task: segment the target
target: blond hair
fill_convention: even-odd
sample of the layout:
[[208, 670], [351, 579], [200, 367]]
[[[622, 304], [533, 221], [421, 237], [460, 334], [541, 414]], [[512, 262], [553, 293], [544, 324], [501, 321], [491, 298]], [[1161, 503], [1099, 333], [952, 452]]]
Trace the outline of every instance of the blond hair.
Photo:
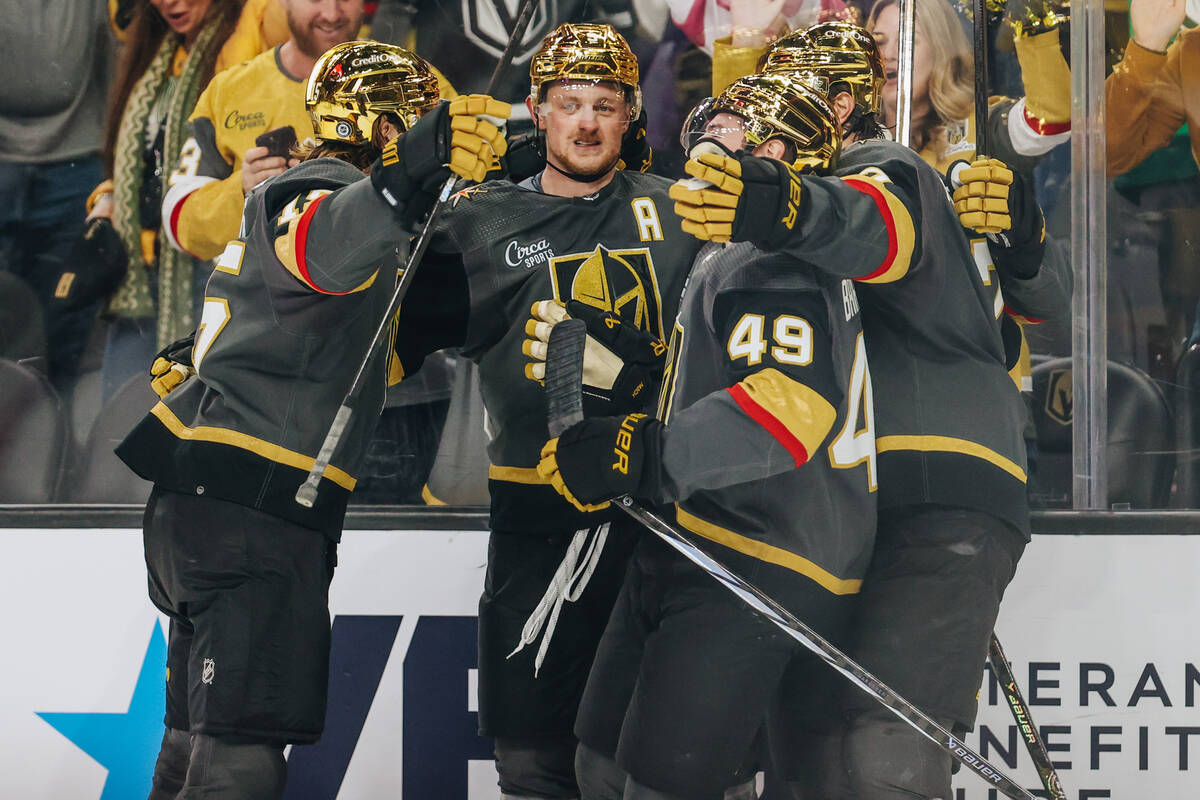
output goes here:
[[[936, 119], [928, 122], [922, 129], [913, 131], [913, 148], [920, 151], [928, 141], [933, 143], [936, 154], [940, 159], [948, 143], [946, 139], [946, 126], [967, 119], [973, 111], [974, 95], [974, 68], [973, 55], [958, 15], [947, 0], [914, 0], [916, 25], [925, 41], [932, 49], [933, 59], [928, 87], [929, 97]], [[896, 4], [897, 0], [877, 0], [868, 16], [867, 29], [873, 29], [876, 19], [885, 7]]]

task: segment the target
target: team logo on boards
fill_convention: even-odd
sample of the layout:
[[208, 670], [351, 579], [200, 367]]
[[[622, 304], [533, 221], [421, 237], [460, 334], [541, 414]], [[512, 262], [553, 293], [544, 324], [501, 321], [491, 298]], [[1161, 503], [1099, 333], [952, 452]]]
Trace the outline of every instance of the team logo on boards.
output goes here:
[[660, 297], [651, 255], [647, 248], [611, 250], [599, 244], [593, 251], [550, 258], [554, 298], [562, 303], [574, 299], [618, 316], [622, 321], [650, 333], [660, 340], [664, 340]]
[[[464, 27], [467, 38], [482, 50], [497, 58], [501, 57], [515, 27], [520, 0], [461, 0]], [[537, 0], [528, 25], [513, 55], [512, 64], [519, 64], [529, 60], [558, 18], [557, 0]]]
[[1053, 371], [1050, 376], [1046, 392], [1045, 407], [1047, 416], [1062, 425], [1066, 426], [1072, 424], [1072, 370], [1067, 369]]

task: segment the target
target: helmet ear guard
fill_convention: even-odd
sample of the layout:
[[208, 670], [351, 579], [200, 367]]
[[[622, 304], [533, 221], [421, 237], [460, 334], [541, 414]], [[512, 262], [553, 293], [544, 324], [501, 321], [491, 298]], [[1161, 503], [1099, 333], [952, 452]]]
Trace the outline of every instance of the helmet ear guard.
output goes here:
[[399, 46], [367, 41], [353, 41], [335, 45], [318, 59], [306, 87], [305, 104], [313, 123], [315, 138], [357, 145], [370, 144], [377, 120], [384, 114], [392, 114], [403, 130], [407, 130], [426, 112], [436, 106], [440, 99], [437, 78], [430, 65], [417, 55]]

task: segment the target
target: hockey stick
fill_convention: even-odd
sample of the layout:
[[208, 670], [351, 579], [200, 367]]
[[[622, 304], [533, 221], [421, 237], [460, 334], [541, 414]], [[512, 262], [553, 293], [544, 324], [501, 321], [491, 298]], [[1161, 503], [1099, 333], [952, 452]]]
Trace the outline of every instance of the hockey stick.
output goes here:
[[[626, 494], [613, 501], [618, 507], [645, 526], [801, 644], [926, 737], [937, 744], [1003, 794], [1014, 800], [1036, 800], [1033, 796], [918, 709], [760, 590], [695, 545], [671, 524]], [[586, 325], [582, 320], [569, 319], [554, 326], [549, 337], [545, 375], [550, 435], [557, 436], [573, 424], [583, 419], [581, 392]]]
[[915, 21], [915, 0], [899, 0], [898, 10], [899, 14], [897, 80], [896, 119], [895, 140], [905, 147], [909, 147], [911, 138], [911, 117], [913, 93], [913, 68]]
[[997, 637], [993, 633], [989, 647], [989, 659], [992, 669], [1004, 691], [1010, 709], [1043, 785], [1051, 800], [1067, 800], [1067, 796], [1061, 785], [1056, 771], [1039, 731], [1034, 723], [1006, 656]]
[[[315, 459], [307, 478], [295, 494], [295, 503], [311, 509], [316, 501], [319, 484], [350, 422], [355, 402], [363, 387], [363, 379], [382, 341], [387, 337], [391, 322], [399, 312], [418, 266], [428, 246], [436, 221], [458, 178], [452, 174], [444, 183], [410, 252], [386, 310], [366, 351], [355, 376], [338, 410]], [[489, 80], [485, 93], [491, 95], [502, 73], [508, 66], [530, 20], [537, 0], [523, 0], [508, 42]]]
[[[1009, 708], [1020, 731], [1043, 786], [1051, 800], [1066, 800], [1066, 796], [1044, 742], [1032, 718], [998, 637], [993, 633], [990, 640], [988, 657], [994, 672], [1004, 690]], [[989, 93], [989, 44], [988, 11], [986, 0], [973, 0], [973, 39], [975, 66], [974, 79], [975, 146], [976, 158], [984, 157], [989, 151], [988, 131]]]

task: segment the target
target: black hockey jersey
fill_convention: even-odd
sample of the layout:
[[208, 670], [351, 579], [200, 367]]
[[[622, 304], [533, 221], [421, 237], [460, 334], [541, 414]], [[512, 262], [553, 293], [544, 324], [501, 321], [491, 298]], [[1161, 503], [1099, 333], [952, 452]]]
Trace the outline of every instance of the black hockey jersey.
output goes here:
[[[158, 403], [118, 447], [118, 455], [139, 475], [171, 490], [220, 498], [250, 506], [338, 537], [347, 500], [383, 404], [387, 359], [377, 355], [344, 437], [327, 470], [313, 509], [303, 508], [292, 499], [304, 481], [388, 303], [395, 281], [398, 248], [407, 248], [406, 236], [361, 172], [339, 160], [321, 159], [305, 162], [253, 191], [246, 201], [241, 233], [214, 262], [192, 353], [197, 372]], [[352, 228], [366, 234], [349, 242], [341, 232]]]
[[492, 526], [507, 530], [552, 532], [585, 527], [609, 515], [586, 515], [572, 508], [536, 472], [540, 451], [548, 436], [544, 387], [524, 377], [524, 328], [534, 302], [553, 298], [564, 302], [573, 298], [617, 314], [624, 320], [666, 342], [683, 284], [701, 243], [682, 231], [667, 194], [671, 181], [652, 175], [618, 170], [609, 184], [590, 197], [559, 197], [507, 182], [489, 182], [461, 191], [446, 208], [401, 315], [396, 347], [408, 372], [427, 351], [460, 344], [463, 355], [477, 362], [488, 427]]
[[880, 509], [926, 502], [979, 509], [1009, 522], [1029, 535], [1022, 400], [1007, 371], [997, 316], [996, 276], [976, 263], [941, 176], [912, 151], [896, 143], [874, 140], [851, 144], [843, 150], [836, 177], [803, 177], [804, 191], [796, 223], [784, 251], [830, 273], [858, 280], [865, 335], [875, 386]]
[[759, 572], [782, 569], [801, 574], [833, 594], [857, 594], [869, 560], [874, 539], [876, 472], [871, 383], [854, 283], [832, 277], [781, 253], [765, 253], [748, 243], [706, 246], [689, 277], [674, 330], [658, 415], [667, 423], [662, 432], [662, 494], [656, 502], [675, 501], [678, 525], [739, 555], [717, 554], [722, 560], [755, 559]]

